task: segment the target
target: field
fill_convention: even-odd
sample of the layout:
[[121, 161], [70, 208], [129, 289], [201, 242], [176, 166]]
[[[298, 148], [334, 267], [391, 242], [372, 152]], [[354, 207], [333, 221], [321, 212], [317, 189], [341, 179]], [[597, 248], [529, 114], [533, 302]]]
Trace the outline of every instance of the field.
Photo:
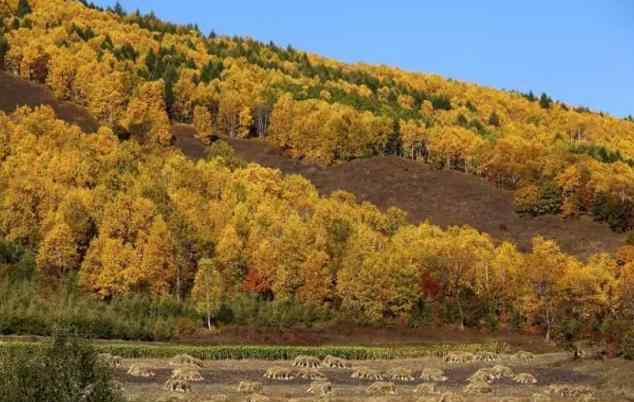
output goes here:
[[[534, 394], [546, 395], [551, 387], [559, 385], [580, 391], [583, 395], [566, 398], [554, 394], [552, 400], [579, 401], [591, 394], [595, 401], [626, 401], [629, 390], [620, 386], [626, 384], [625, 379], [615, 377], [626, 370], [634, 370], [634, 363], [617, 360], [607, 363], [592, 361], [571, 361], [568, 353], [551, 353], [538, 356], [529, 362], [519, 362], [509, 356], [502, 357], [500, 361], [485, 363], [447, 363], [436, 357], [404, 359], [361, 361], [350, 361], [352, 369], [319, 368], [319, 372], [333, 385], [334, 393], [330, 397], [332, 401], [437, 401], [441, 395], [449, 392], [464, 395], [468, 401], [530, 401]], [[165, 391], [162, 386], [170, 377], [175, 367], [166, 359], [125, 359], [116, 371], [116, 377], [124, 386], [127, 395], [134, 401], [161, 401], [165, 400], [208, 401], [246, 401], [248, 396], [237, 391], [240, 381], [259, 382], [263, 387], [261, 393], [272, 401], [305, 400], [319, 400], [318, 396], [306, 393], [312, 381], [308, 379], [277, 380], [265, 378], [264, 374], [271, 366], [296, 370], [289, 361], [241, 360], [205, 361], [199, 371], [204, 379], [193, 383], [191, 393], [182, 394]], [[465, 394], [465, 388], [469, 382], [468, 378], [480, 369], [501, 364], [511, 368], [514, 374], [529, 373], [537, 379], [537, 384], [517, 385], [511, 376], [492, 381], [490, 393], [482, 394]], [[350, 378], [357, 367], [365, 367], [384, 374], [395, 368], [411, 370], [415, 377], [414, 381], [393, 380], [385, 374], [384, 381], [393, 382], [397, 393], [379, 396], [368, 395], [367, 388], [375, 380]], [[419, 384], [426, 382], [418, 378], [423, 368], [438, 368], [444, 370], [447, 381], [435, 383], [436, 393], [424, 394], [414, 392]], [[151, 377], [137, 377], [126, 374], [130, 367], [140, 365], [146, 367], [155, 375]], [[591, 391], [585, 394], [583, 389]]]

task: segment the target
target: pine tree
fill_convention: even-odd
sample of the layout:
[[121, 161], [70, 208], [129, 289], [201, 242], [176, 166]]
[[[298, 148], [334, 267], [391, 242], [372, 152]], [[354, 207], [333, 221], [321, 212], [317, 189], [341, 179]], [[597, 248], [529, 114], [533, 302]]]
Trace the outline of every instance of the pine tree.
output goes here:
[[31, 7], [27, 0], [20, 0], [18, 4], [17, 11], [17, 17], [22, 18], [27, 15], [31, 13], [32, 11]]
[[4, 67], [4, 63], [5, 57], [9, 49], [9, 44], [7, 40], [4, 36], [5, 35], [0, 35], [0, 70], [5, 68]]
[[549, 109], [551, 106], [553, 102], [551, 98], [545, 93], [542, 93], [542, 94], [539, 101], [540, 106], [545, 109]]
[[499, 117], [495, 111], [493, 111], [490, 116], [488, 121], [490, 125], [497, 127], [501, 126], [500, 125], [500, 121]]
[[115, 14], [116, 14], [123, 17], [124, 15], [125, 17], [126, 13], [121, 4], [117, 1], [115, 5], [113, 10]]

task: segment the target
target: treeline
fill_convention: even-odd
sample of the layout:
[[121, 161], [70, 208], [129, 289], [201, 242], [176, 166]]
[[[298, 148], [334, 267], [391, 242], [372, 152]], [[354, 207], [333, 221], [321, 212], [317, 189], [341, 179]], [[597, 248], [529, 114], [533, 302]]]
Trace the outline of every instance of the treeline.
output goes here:
[[138, 12], [126, 13], [120, 5], [106, 9], [84, 2], [24, 0], [9, 2], [7, 9], [0, 9], [5, 33], [0, 39], [0, 65], [21, 77], [46, 83], [60, 99], [68, 99], [83, 106], [121, 137], [132, 135], [163, 144], [171, 143], [170, 121], [193, 123], [196, 108], [201, 138], [206, 141], [213, 132], [236, 137], [261, 137], [287, 150], [293, 156], [324, 164], [386, 154], [424, 160], [440, 168], [456, 169], [488, 178], [497, 185], [516, 191], [518, 211], [532, 214], [559, 213], [568, 216], [587, 214], [606, 222], [615, 230], [629, 230], [634, 224], [632, 197], [634, 193], [634, 123], [627, 119], [617, 119], [579, 107], [570, 107], [543, 94], [505, 92], [431, 75], [411, 73], [383, 66], [349, 65], [294, 49], [244, 38], [202, 34], [196, 25], [175, 25]]
[[11, 115], [0, 114], [0, 201], [0, 275], [5, 284], [0, 295], [0, 332], [50, 333], [61, 322], [91, 331], [94, 336], [139, 339], [165, 339], [220, 322], [255, 323], [262, 325], [287, 325], [335, 320], [353, 321], [365, 324], [399, 322], [405, 325], [448, 325], [526, 330], [540, 326], [546, 335], [565, 340], [598, 333], [610, 339], [630, 328], [634, 313], [634, 246], [624, 246], [617, 255], [598, 254], [584, 262], [562, 253], [554, 242], [535, 237], [531, 253], [521, 253], [510, 243], [495, 244], [488, 236], [468, 227], [453, 227], [445, 231], [429, 224], [409, 225], [403, 212], [393, 208], [384, 213], [368, 203], [358, 203], [350, 193], [338, 192], [324, 199], [309, 182], [298, 176], [283, 177], [279, 171], [238, 163], [225, 146], [214, 144], [209, 160], [194, 162], [168, 147], [120, 140], [105, 126], [90, 136], [56, 118], [50, 108], [22, 109]]

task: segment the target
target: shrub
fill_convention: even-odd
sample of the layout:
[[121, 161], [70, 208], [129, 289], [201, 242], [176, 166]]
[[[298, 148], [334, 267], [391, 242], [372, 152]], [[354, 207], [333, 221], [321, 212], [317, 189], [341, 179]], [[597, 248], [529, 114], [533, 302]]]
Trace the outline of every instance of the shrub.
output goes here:
[[595, 220], [607, 222], [612, 230], [622, 232], [632, 228], [632, 205], [630, 201], [622, 202], [617, 199], [608, 196], [604, 194], [598, 194], [594, 196], [592, 206], [592, 214]]
[[561, 210], [562, 202], [561, 189], [551, 182], [545, 182], [541, 186], [529, 185], [525, 186], [515, 191], [513, 204], [516, 212], [530, 214], [534, 216], [549, 214], [558, 214]]
[[630, 329], [623, 337], [621, 341], [621, 353], [624, 358], [630, 360], [634, 360], [634, 329]]
[[61, 336], [55, 338], [52, 343], [43, 347], [4, 349], [0, 351], [0, 402], [48, 402], [52, 401], [63, 402], [74, 402], [78, 401], [95, 402], [119, 402], [124, 400], [113, 385], [111, 369], [101, 365], [98, 361], [96, 351], [87, 344]]
[[514, 192], [513, 200], [513, 204], [514, 208], [517, 213], [528, 214], [533, 214], [539, 201], [540, 197], [539, 190], [537, 186], [533, 185], [529, 185], [520, 188]]

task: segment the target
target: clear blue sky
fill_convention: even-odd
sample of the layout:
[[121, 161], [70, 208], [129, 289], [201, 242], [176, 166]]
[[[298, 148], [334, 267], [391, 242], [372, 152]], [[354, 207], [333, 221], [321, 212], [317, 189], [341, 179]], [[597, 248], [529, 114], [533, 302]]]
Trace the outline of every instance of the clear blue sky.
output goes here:
[[[311, 51], [343, 61], [377, 63], [398, 66], [408, 70], [436, 73], [444, 76], [500, 88], [540, 92], [545, 91], [554, 98], [575, 105], [584, 105], [620, 116], [634, 114], [634, 0], [579, 1], [563, 0], [542, 0], [520, 1], [498, 0], [429, 1], [421, 0], [364, 1], [356, 0], [287, 1], [121, 0], [121, 4], [128, 10], [155, 11], [161, 18], [180, 23], [197, 23], [205, 33], [213, 30], [220, 34], [248, 36], [264, 41], [272, 40], [280, 45], [292, 44], [295, 48]], [[102, 6], [113, 5], [115, 0], [96, 0]]]

